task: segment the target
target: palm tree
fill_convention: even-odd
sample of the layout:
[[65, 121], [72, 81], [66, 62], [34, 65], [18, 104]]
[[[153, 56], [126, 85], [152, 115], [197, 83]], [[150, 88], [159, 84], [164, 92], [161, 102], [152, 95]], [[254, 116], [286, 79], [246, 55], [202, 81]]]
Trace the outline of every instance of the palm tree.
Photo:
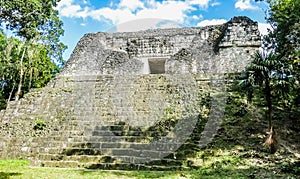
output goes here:
[[269, 129], [271, 129], [272, 125], [272, 92], [273, 88], [272, 87], [273, 83], [272, 83], [276, 73], [279, 62], [280, 63], [276, 55], [272, 54], [269, 54], [265, 52], [257, 52], [254, 56], [253, 60], [250, 64], [241, 75], [242, 80], [239, 83], [242, 89], [243, 90], [247, 92], [248, 96], [248, 100], [251, 102], [253, 95], [254, 88], [259, 88], [263, 94], [266, 104], [267, 109], [265, 115], [266, 118], [269, 123]]
[[[289, 74], [288, 69], [280, 56], [272, 53], [268, 53], [264, 51], [255, 53], [253, 60], [250, 64], [245, 70], [242, 76], [243, 79], [241, 80], [240, 85], [244, 91], [245, 90], [248, 94], [248, 97], [252, 97], [253, 95], [254, 88], [258, 89], [262, 93], [264, 97], [265, 104], [266, 106], [265, 117], [268, 122], [268, 126], [269, 136], [265, 143], [269, 146], [273, 154], [275, 144], [269, 141], [276, 141], [273, 134], [274, 128], [272, 124], [272, 120], [273, 102], [275, 97], [281, 99], [279, 98], [283, 97], [288, 94], [291, 83]], [[269, 139], [272, 138], [272, 140]]]
[[280, 62], [277, 58], [277, 56], [273, 54], [268, 54], [265, 52], [256, 52], [253, 61], [247, 69], [249, 73], [249, 77], [258, 87], [262, 89], [262, 92], [264, 95], [265, 100], [267, 109], [265, 115], [266, 119], [269, 123], [269, 131], [272, 127], [272, 90], [273, 90], [272, 86], [272, 82], [276, 75], [277, 67], [279, 66]]

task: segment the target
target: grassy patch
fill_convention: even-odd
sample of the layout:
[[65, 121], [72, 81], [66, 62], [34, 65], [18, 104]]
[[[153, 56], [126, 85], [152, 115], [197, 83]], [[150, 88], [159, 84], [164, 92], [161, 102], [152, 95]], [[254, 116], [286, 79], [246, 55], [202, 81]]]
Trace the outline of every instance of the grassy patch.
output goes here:
[[78, 179], [82, 179], [86, 178], [90, 179], [97, 178], [107, 178], [111, 179], [118, 178], [125, 178], [123, 179], [135, 178], [180, 178], [181, 173], [174, 171], [169, 171], [171, 172], [166, 171], [162, 172], [162, 171], [111, 171], [89, 170], [77, 169], [46, 168], [40, 167], [41, 168], [30, 167], [29, 161], [21, 160], [0, 160], [0, 179], [17, 178], [59, 178]]
[[0, 160], [0, 179], [19, 178], [57, 178], [80, 179], [107, 178], [111, 179], [118, 178], [127, 179], [131, 178], [136, 179], [158, 178], [163, 179], [182, 179], [186, 178], [190, 179], [209, 178], [259, 178], [297, 178], [295, 174], [280, 172], [280, 167], [285, 169], [289, 168], [291, 164], [278, 165], [278, 168], [271, 168], [260, 166], [251, 166], [251, 162], [241, 158], [240, 156], [233, 156], [227, 151], [215, 151], [210, 154], [214, 154], [208, 159], [199, 167], [196, 169], [184, 171], [118, 171], [110, 170], [112, 171], [91, 170], [75, 169], [47, 168], [36, 168], [30, 167], [29, 161], [21, 160]]

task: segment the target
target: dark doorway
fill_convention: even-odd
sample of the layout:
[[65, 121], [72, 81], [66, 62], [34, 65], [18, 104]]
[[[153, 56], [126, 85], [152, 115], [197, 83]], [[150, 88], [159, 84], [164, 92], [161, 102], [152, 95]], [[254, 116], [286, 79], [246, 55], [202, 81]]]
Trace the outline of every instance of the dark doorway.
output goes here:
[[148, 59], [148, 61], [150, 69], [150, 74], [161, 74], [165, 73], [165, 65], [166, 59], [164, 58], [152, 58]]

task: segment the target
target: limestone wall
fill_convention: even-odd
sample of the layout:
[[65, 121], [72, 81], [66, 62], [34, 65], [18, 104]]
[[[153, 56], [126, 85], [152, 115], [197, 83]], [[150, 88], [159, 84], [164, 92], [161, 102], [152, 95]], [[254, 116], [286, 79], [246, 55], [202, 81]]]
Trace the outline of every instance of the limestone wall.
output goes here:
[[261, 43], [257, 23], [246, 17], [235, 17], [223, 25], [194, 28], [162, 29], [151, 30], [136, 32], [129, 32], [109, 34], [101, 32], [92, 34], [85, 35], [79, 42], [71, 57], [61, 75], [71, 75], [128, 74], [146, 74], [150, 73], [148, 60], [153, 59], [164, 58], [166, 61], [164, 65], [165, 73], [229, 73], [242, 71], [255, 51], [260, 47]]

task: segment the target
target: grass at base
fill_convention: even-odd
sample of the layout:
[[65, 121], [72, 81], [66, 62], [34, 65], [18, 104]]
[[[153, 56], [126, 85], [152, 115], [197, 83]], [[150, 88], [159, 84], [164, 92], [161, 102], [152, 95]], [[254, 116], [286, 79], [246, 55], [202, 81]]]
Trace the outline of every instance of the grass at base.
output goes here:
[[33, 179], [50, 179], [55, 178], [78, 179], [138, 179], [152, 178], [169, 179], [182, 179], [189, 178], [193, 179], [210, 178], [234, 178], [232, 179], [241, 178], [254, 178], [251, 176], [261, 176], [264, 178], [296, 178], [296, 176], [287, 174], [285, 175], [279, 175], [274, 171], [268, 170], [261, 168], [252, 167], [248, 165], [234, 162], [230, 163], [228, 158], [225, 163], [223, 161], [215, 162], [214, 165], [209, 165], [201, 167], [197, 169], [185, 171], [117, 171], [113, 170], [109, 171], [99, 170], [89, 170], [69, 168], [70, 169], [40, 167], [38, 168], [34, 167], [30, 167], [30, 162], [26, 160], [0, 160], [0, 179], [12, 179], [16, 178]]
[[0, 179], [20, 178], [24, 179], [31, 178], [29, 179], [41, 178], [45, 179], [48, 178], [50, 179], [55, 178], [78, 179], [108, 179], [112, 179], [117, 178], [115, 179], [144, 178], [180, 178], [182, 174], [180, 172], [172, 171], [118, 171], [110, 170], [112, 171], [92, 170], [88, 170], [69, 168], [69, 169], [41, 167], [38, 168], [34, 167], [30, 167], [30, 162], [25, 160], [0, 160]]

